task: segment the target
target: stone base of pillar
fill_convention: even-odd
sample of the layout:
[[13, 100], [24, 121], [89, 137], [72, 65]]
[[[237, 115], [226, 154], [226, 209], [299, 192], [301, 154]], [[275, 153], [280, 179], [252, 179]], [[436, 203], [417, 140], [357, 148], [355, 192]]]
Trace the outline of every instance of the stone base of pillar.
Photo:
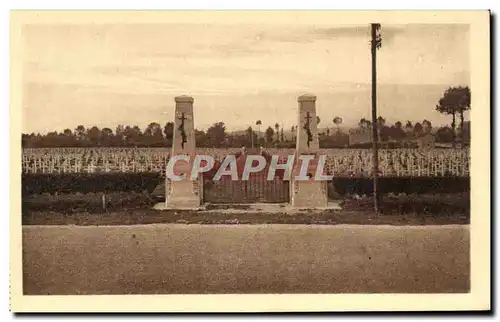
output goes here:
[[166, 198], [165, 203], [159, 204], [154, 207], [154, 209], [187, 209], [194, 210], [201, 209], [201, 204], [202, 204], [200, 196], [197, 192], [197, 182], [187, 180], [185, 181], [179, 181], [169, 182], [166, 185]]
[[328, 182], [327, 185], [328, 190], [327, 191], [327, 195], [329, 200], [339, 200], [343, 199], [343, 196], [335, 190], [335, 188], [333, 182]]
[[199, 198], [196, 196], [181, 196], [183, 197], [173, 198], [170, 197], [166, 203], [166, 208], [171, 209], [200, 209], [201, 204]]
[[328, 204], [327, 181], [317, 181], [309, 182], [293, 180], [292, 184], [292, 194], [291, 203], [293, 207], [298, 208], [314, 209], [317, 208], [328, 208], [329, 202]]

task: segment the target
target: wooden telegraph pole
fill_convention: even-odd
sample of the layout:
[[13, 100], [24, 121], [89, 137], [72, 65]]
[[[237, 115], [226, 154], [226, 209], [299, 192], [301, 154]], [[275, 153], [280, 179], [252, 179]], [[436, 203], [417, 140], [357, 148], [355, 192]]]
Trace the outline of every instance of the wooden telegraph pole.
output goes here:
[[381, 48], [381, 40], [380, 29], [381, 25], [378, 23], [371, 23], [371, 47], [372, 69], [372, 132], [373, 154], [373, 183], [374, 205], [374, 209], [375, 213], [379, 213], [379, 200], [380, 202], [378, 187], [377, 185], [378, 181], [379, 164], [378, 153], [378, 137], [377, 110], [376, 105], [377, 101], [376, 90], [377, 88], [376, 83], [377, 79], [376, 74], [376, 53], [379, 48]]

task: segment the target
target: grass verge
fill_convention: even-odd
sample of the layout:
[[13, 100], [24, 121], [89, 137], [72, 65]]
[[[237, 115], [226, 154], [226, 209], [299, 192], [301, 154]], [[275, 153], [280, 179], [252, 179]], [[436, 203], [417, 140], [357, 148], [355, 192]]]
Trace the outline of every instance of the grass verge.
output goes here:
[[305, 211], [294, 213], [273, 213], [253, 212], [243, 205], [211, 205], [206, 209], [211, 211], [170, 210], [160, 211], [151, 209], [156, 201], [145, 193], [115, 193], [106, 195], [103, 203], [102, 194], [32, 196], [23, 198], [23, 206], [22, 221], [23, 225], [128, 225], [166, 223], [199, 224], [319, 224], [326, 225], [349, 224], [372, 225], [424, 225], [469, 224], [470, 216], [468, 194], [440, 195], [421, 195], [385, 196], [381, 205], [382, 214], [374, 214], [373, 209], [373, 201], [371, 197], [366, 197], [355, 200], [345, 200], [342, 204], [343, 211], [328, 210], [320, 212]]

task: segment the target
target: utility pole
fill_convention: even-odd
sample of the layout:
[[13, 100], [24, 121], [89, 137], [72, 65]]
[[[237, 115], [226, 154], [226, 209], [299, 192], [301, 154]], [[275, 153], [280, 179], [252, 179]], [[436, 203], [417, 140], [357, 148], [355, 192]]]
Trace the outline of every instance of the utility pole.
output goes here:
[[373, 187], [374, 205], [374, 209], [375, 213], [379, 214], [379, 200], [380, 202], [378, 187], [378, 174], [379, 170], [378, 149], [378, 135], [377, 112], [377, 106], [376, 108], [377, 101], [376, 88], [377, 90], [376, 81], [377, 83], [376, 70], [376, 54], [377, 50], [381, 48], [381, 38], [380, 31], [381, 25], [378, 23], [371, 23], [371, 47], [372, 69], [372, 132], [373, 154], [373, 170]]

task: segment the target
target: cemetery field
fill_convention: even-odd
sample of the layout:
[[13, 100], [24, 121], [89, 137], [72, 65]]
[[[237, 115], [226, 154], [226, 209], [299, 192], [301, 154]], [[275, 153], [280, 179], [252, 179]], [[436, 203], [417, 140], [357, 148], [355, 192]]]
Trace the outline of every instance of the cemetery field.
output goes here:
[[[164, 176], [166, 165], [170, 156], [171, 148], [57, 148], [23, 149], [22, 156], [22, 172], [26, 174], [47, 173], [94, 173], [98, 172], [111, 173], [133, 173], [156, 172]], [[379, 168], [382, 176], [440, 177], [444, 176], [469, 177], [470, 159], [470, 150], [466, 149], [432, 149], [428, 150], [414, 149], [379, 149]], [[369, 177], [372, 161], [372, 153], [370, 149], [320, 149], [320, 153], [327, 156], [325, 170], [337, 176], [344, 176]], [[233, 155], [241, 151], [237, 148], [197, 148], [196, 153], [211, 156], [220, 161], [227, 155]], [[272, 148], [264, 150], [271, 155], [277, 154], [284, 158], [295, 153], [295, 149], [278, 149]]]
[[469, 226], [430, 226], [425, 227], [363, 226], [340, 225], [336, 226], [301, 225], [157, 225], [131, 226], [23, 226], [23, 291], [28, 295], [152, 294], [263, 293], [466, 293], [470, 290]]

